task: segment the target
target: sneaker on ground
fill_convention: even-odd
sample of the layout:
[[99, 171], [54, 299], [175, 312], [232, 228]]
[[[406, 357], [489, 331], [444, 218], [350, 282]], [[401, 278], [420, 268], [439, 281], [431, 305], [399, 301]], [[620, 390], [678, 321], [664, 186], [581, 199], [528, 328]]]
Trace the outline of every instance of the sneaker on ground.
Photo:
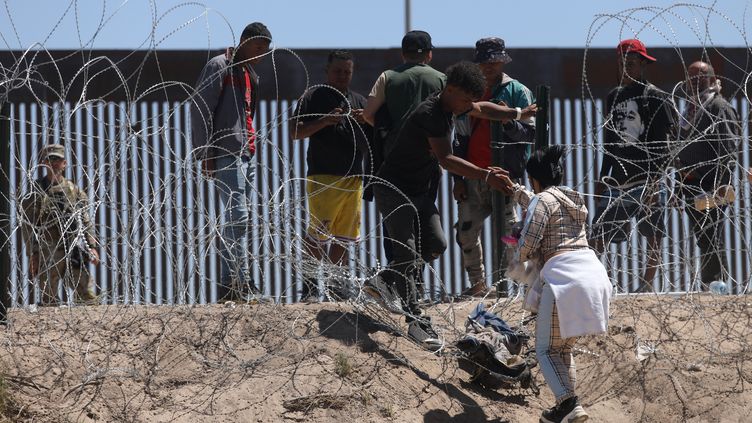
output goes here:
[[81, 295], [77, 298], [76, 303], [80, 305], [98, 305], [100, 301], [100, 300], [99, 296], [98, 296], [91, 291], [87, 291], [86, 294]]
[[578, 398], [576, 397], [570, 397], [559, 404], [543, 412], [539, 421], [541, 423], [581, 423], [588, 420], [589, 416], [578, 402]]
[[255, 285], [251, 284], [250, 287], [250, 293], [247, 297], [247, 302], [255, 304], [262, 303], [274, 303], [273, 299], [263, 294]]
[[346, 279], [335, 279], [327, 284], [327, 291], [328, 297], [335, 301], [345, 301], [350, 299], [354, 297], [350, 281]]
[[309, 294], [301, 294], [299, 298], [300, 298], [300, 302], [308, 304], [312, 304], [319, 303], [320, 301], [319, 296], [315, 294], [311, 293], [307, 293]]
[[375, 300], [388, 310], [395, 313], [401, 313], [403, 312], [400, 299], [393, 291], [383, 280], [379, 275], [375, 275], [375, 276], [366, 281], [363, 286], [363, 292]]
[[223, 304], [228, 302], [239, 303], [243, 303], [244, 301], [243, 296], [234, 283], [226, 281], [217, 285], [217, 304]]
[[430, 321], [425, 318], [420, 318], [409, 323], [408, 328], [408, 336], [425, 348], [432, 351], [437, 351], [445, 345], [433, 328]]

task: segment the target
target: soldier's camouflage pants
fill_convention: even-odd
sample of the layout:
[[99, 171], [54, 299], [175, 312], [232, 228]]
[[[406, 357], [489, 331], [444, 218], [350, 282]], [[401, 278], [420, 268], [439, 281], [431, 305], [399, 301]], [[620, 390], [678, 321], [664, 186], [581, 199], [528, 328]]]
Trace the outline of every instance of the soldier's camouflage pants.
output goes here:
[[86, 263], [76, 267], [68, 258], [64, 250], [59, 249], [49, 253], [40, 255], [40, 264], [38, 276], [38, 282], [40, 290], [41, 300], [36, 302], [45, 305], [51, 305], [56, 303], [58, 298], [58, 289], [59, 281], [63, 279], [64, 285], [62, 286], [72, 288], [75, 292], [77, 302], [83, 299], [88, 299], [92, 297], [92, 278]]

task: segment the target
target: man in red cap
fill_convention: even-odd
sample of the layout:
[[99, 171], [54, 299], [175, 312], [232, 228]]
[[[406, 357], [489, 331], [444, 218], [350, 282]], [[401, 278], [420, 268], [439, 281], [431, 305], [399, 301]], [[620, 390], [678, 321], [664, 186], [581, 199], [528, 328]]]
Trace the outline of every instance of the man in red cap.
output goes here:
[[606, 119], [603, 143], [603, 158], [596, 190], [598, 196], [596, 210], [593, 221], [593, 247], [602, 253], [608, 243], [619, 243], [628, 239], [632, 218], [636, 218], [639, 234], [648, 239], [648, 251], [644, 274], [640, 282], [639, 291], [652, 291], [652, 284], [660, 259], [659, 247], [664, 234], [666, 188], [662, 180], [668, 160], [668, 142], [674, 132], [676, 118], [666, 93], [647, 81], [644, 74], [648, 65], [655, 62], [655, 58], [649, 55], [644, 44], [635, 38], [619, 42], [617, 49], [620, 78], [619, 85], [610, 92], [606, 104]]

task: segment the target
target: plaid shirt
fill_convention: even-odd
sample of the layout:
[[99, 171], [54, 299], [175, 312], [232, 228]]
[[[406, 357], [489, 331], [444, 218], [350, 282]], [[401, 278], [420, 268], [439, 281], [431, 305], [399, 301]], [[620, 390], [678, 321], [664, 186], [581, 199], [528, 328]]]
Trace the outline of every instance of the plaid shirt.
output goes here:
[[523, 209], [527, 210], [519, 246], [520, 262], [543, 257], [543, 264], [559, 252], [572, 251], [589, 247], [586, 234], [587, 210], [581, 195], [577, 192], [565, 187], [550, 187], [536, 195], [517, 183], [514, 188], [514, 199]]

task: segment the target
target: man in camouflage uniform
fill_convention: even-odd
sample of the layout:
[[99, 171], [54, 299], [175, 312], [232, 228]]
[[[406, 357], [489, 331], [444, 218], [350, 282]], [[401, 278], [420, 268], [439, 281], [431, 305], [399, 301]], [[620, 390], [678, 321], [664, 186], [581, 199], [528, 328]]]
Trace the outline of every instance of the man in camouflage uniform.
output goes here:
[[21, 226], [29, 257], [29, 274], [32, 279], [38, 276], [43, 300], [36, 302], [49, 306], [57, 301], [58, 281], [63, 278], [66, 287], [72, 287], [76, 293], [76, 301], [91, 303], [95, 302], [97, 298], [92, 291], [92, 280], [87, 263], [99, 264], [99, 257], [95, 247], [94, 229], [89, 215], [87, 195], [72, 182], [64, 177], [66, 165], [64, 145], [52, 144], [44, 147], [40, 153], [40, 164], [46, 168], [46, 175], [31, 183], [31, 188], [22, 201]]

